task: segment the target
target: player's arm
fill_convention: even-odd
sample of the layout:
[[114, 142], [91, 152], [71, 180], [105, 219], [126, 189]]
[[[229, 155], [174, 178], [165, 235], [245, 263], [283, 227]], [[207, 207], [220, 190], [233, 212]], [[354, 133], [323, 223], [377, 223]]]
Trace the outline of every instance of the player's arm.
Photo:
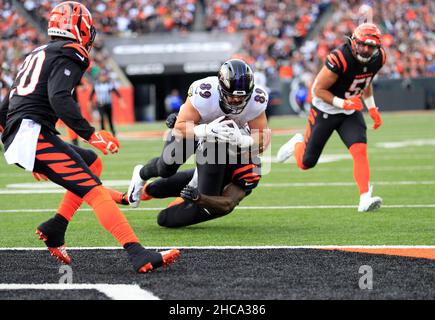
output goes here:
[[186, 200], [196, 203], [197, 205], [206, 209], [212, 214], [219, 215], [224, 215], [230, 213], [240, 202], [246, 195], [246, 192], [238, 186], [232, 183], [226, 186], [223, 192], [222, 196], [212, 196], [206, 195], [199, 193], [198, 189], [190, 186], [186, 186], [181, 192], [181, 197]]
[[315, 96], [321, 99], [325, 102], [337, 108], [347, 110], [357, 110], [361, 111], [363, 108], [363, 103], [360, 96], [356, 96], [346, 99], [336, 96], [329, 90], [338, 79], [346, 70], [347, 66], [342, 53], [338, 50], [333, 50], [327, 57], [324, 65], [317, 76], [314, 82], [312, 91]]
[[268, 123], [267, 118], [265, 112], [262, 112], [259, 116], [252, 120], [247, 123], [251, 131], [251, 136], [253, 139], [253, 144], [259, 151], [260, 154], [267, 148], [270, 142], [271, 135], [271, 131], [268, 127]]
[[207, 124], [199, 124], [201, 117], [199, 113], [195, 108], [191, 102], [189, 98], [187, 98], [184, 104], [180, 108], [174, 128], [174, 134], [176, 137], [180, 137], [189, 139], [198, 138], [206, 139], [211, 138], [213, 139], [218, 138], [225, 139], [224, 134], [231, 130], [227, 125], [233, 122], [230, 120], [223, 120], [224, 116], [218, 118], [211, 122]]
[[95, 133], [95, 130], [81, 114], [79, 107], [72, 96], [72, 91], [79, 82], [82, 76], [83, 71], [77, 63], [67, 58], [61, 58], [56, 61], [53, 67], [48, 80], [48, 95], [50, 104], [60, 119], [70, 128], [85, 140], [105, 154], [107, 154], [107, 150], [113, 153], [118, 152], [119, 148], [119, 143], [117, 139], [113, 137], [110, 133], [103, 130]]
[[78, 105], [74, 100], [71, 93], [74, 88], [79, 82], [82, 76], [83, 71], [81, 69], [82, 68], [73, 61], [66, 58], [57, 60], [50, 74], [48, 81], [48, 94], [50, 103], [59, 118], [69, 127], [85, 140], [89, 140], [95, 130], [81, 114]]
[[198, 125], [200, 119], [200, 115], [198, 111], [194, 107], [191, 102], [189, 98], [187, 98], [184, 103], [180, 108], [174, 128], [175, 134], [182, 137], [190, 139], [194, 138], [194, 126]]
[[377, 107], [376, 106], [373, 94], [373, 87], [371, 83], [363, 92], [364, 102], [365, 105], [368, 110], [370, 116], [373, 120], [374, 124], [373, 125], [373, 129], [375, 129], [379, 128], [382, 124], [382, 120], [379, 112]]
[[339, 76], [325, 66], [323, 66], [316, 78], [313, 85], [313, 92], [315, 96], [321, 99], [328, 104], [333, 105], [333, 101], [335, 97], [329, 90], [329, 89], [337, 80]]

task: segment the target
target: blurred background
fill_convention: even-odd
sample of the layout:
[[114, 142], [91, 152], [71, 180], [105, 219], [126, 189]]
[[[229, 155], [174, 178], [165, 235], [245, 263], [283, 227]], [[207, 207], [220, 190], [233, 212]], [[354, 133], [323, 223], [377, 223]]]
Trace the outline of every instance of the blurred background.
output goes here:
[[[186, 97], [189, 84], [199, 78], [216, 74], [221, 63], [230, 58], [242, 58], [254, 68], [257, 83], [266, 87], [270, 95], [269, 116], [292, 114], [304, 116], [310, 105], [310, 87], [328, 52], [343, 43], [357, 25], [370, 20], [379, 26], [383, 34], [383, 45], [387, 53], [387, 62], [374, 81], [376, 103], [383, 110], [416, 110], [435, 109], [435, 2], [398, 0], [373, 1], [293, 0], [278, 1], [238, 0], [92, 0], [80, 1], [90, 8], [98, 34], [95, 45], [91, 53], [92, 63], [81, 86], [77, 90], [78, 101], [86, 118], [92, 119], [92, 111], [89, 107], [89, 98], [93, 85], [101, 73], [109, 74], [122, 96], [124, 103], [120, 104], [117, 97], [113, 97], [115, 122], [128, 124], [138, 121], [152, 121], [161, 120], [178, 109]], [[46, 33], [48, 15], [52, 8], [61, 1], [45, 0], [0, 0], [0, 77], [1, 99], [5, 95], [15, 76], [17, 68], [25, 55], [38, 45], [48, 40]]]

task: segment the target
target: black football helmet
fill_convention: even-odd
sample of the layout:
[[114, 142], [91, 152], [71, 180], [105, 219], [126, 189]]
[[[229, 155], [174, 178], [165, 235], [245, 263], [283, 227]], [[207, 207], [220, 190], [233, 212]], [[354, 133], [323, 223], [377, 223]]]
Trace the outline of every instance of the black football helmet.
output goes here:
[[219, 84], [218, 88], [219, 92], [219, 104], [224, 113], [229, 114], [240, 114], [246, 106], [252, 94], [254, 87], [254, 78], [253, 71], [247, 63], [239, 59], [232, 59], [225, 62], [221, 67], [218, 73]]

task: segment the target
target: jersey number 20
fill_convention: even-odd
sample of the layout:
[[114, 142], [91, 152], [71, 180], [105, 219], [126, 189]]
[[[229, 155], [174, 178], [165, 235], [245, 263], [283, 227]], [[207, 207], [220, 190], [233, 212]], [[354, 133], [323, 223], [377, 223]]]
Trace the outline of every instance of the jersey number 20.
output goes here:
[[[42, 66], [46, 56], [45, 52], [46, 51], [42, 50], [34, 54], [31, 54], [26, 58], [21, 67], [19, 72], [18, 72], [16, 80], [18, 84], [16, 88], [16, 93], [21, 96], [25, 96], [32, 93], [35, 89], [40, 77]], [[28, 80], [30, 76], [30, 81]]]

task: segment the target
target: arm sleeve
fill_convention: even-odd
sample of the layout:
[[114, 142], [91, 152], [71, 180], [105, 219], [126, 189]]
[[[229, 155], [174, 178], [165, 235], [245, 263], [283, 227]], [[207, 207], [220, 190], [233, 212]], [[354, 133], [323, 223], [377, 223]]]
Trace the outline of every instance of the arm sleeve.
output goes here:
[[72, 89], [80, 82], [83, 72], [79, 65], [67, 58], [66, 58], [56, 60], [48, 80], [48, 94], [51, 106], [55, 111], [58, 117], [69, 127], [85, 140], [89, 140], [89, 139], [95, 130], [81, 114], [79, 107], [72, 97]]
[[4, 129], [6, 125], [6, 123], [7, 116], [9, 105], [9, 96], [10, 92], [9, 90], [7, 94], [1, 103], [0, 106], [0, 127], [1, 125]]

